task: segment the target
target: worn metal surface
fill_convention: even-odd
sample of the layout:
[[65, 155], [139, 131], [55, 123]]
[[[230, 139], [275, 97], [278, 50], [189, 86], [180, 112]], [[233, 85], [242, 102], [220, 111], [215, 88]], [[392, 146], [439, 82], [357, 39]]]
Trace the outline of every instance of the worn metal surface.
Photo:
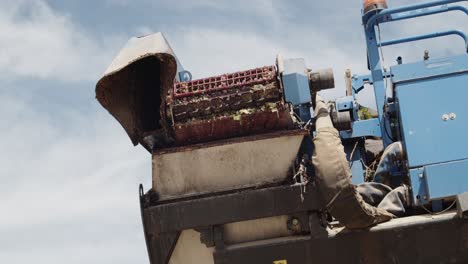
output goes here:
[[201, 119], [193, 119], [186, 122], [182, 122], [174, 124], [175, 138], [177, 145], [181, 145], [197, 143], [234, 137], [245, 136], [255, 134], [266, 133], [291, 128], [293, 124], [290, 112], [289, 107], [281, 103], [269, 103], [257, 108], [245, 108], [237, 111], [213, 115], [209, 117]]
[[[273, 217], [230, 223], [223, 226], [224, 237], [224, 241], [229, 244], [266, 239], [271, 238], [288, 236], [294, 233], [287, 228], [288, 216], [279, 216], [277, 217]], [[189, 263], [194, 264], [207, 264], [214, 263], [213, 254], [215, 250], [213, 245], [209, 247], [202, 243], [200, 235], [202, 234], [192, 229], [182, 231], [182, 232], [176, 244], [168, 263], [171, 264], [185, 264]]]
[[224, 226], [224, 240], [226, 244], [234, 244], [253, 241], [293, 235], [294, 233], [292, 230], [288, 229], [288, 221], [291, 216], [283, 215], [281, 216], [277, 216], [244, 221], [225, 224]]
[[278, 260], [286, 260], [288, 264], [337, 263], [356, 263], [369, 264], [380, 263], [384, 264], [407, 263], [417, 264], [436, 263], [468, 263], [468, 221], [459, 219], [454, 212], [437, 216], [419, 216], [396, 219], [387, 223], [381, 224], [368, 230], [350, 231], [339, 228], [330, 231], [329, 237], [321, 239], [313, 239], [309, 236], [294, 236], [246, 243], [229, 246], [224, 250], [216, 251], [214, 255], [216, 264], [232, 264], [242, 263], [246, 264], [271, 263]]
[[169, 232], [160, 233], [156, 234], [150, 231], [152, 225], [145, 216], [145, 196], [142, 184], [140, 184], [139, 188], [140, 208], [141, 215], [145, 240], [147, 246], [147, 250], [149, 258], [151, 263], [167, 263], [171, 257], [175, 248], [176, 244], [179, 239], [181, 232], [180, 230]]
[[172, 87], [177, 71], [177, 60], [169, 44], [161, 33], [158, 33], [139, 38], [132, 38], [116, 57], [96, 85], [96, 98], [121, 124], [131, 139], [134, 145], [141, 143], [145, 133], [151, 132], [157, 136], [153, 140], [155, 145], [161, 145], [168, 144], [171, 140], [169, 125], [166, 121], [165, 99], [168, 92]]
[[213, 255], [214, 249], [213, 247], [207, 247], [201, 243], [200, 238], [200, 233], [192, 229], [182, 231], [180, 236], [175, 246], [175, 248], [168, 262], [159, 262], [151, 261], [152, 264], [168, 263], [171, 264], [210, 264], [214, 263]]
[[158, 193], [161, 200], [174, 198], [242, 188], [276, 182], [285, 181], [294, 162], [303, 139], [308, 132], [303, 130], [296, 130], [273, 133], [262, 136], [254, 136], [207, 144], [202, 144], [192, 147], [184, 147], [155, 152], [153, 156], [153, 190]]
[[[198, 199], [178, 201], [160, 204], [146, 200], [143, 216], [149, 227], [146, 231], [151, 237], [158, 238], [167, 232], [172, 233], [176, 230], [184, 230], [176, 245], [169, 263], [213, 263], [210, 254], [214, 254], [214, 263], [230, 264], [235, 263], [270, 263], [281, 259], [293, 264], [324, 263], [447, 263], [466, 263], [468, 259], [468, 220], [460, 218], [453, 212], [433, 216], [429, 215], [414, 216], [395, 219], [365, 230], [348, 230], [332, 224], [324, 236], [297, 235], [293, 236], [278, 231], [282, 223], [282, 215], [292, 215], [302, 212], [316, 211], [323, 206], [318, 201], [318, 195], [313, 187], [307, 191], [302, 202], [299, 194], [299, 186], [280, 186], [256, 190], [250, 190], [229, 194], [222, 194]], [[229, 229], [224, 231], [224, 241], [230, 241], [224, 246], [219, 248], [207, 247], [200, 241], [200, 234], [190, 229], [208, 226], [218, 226], [227, 223], [234, 223], [225, 225]], [[265, 227], [261, 230], [255, 230], [255, 226], [263, 221], [272, 228]], [[150, 251], [157, 250], [151, 241], [148, 245]], [[156, 264], [168, 262], [158, 262], [158, 259], [151, 259], [151, 263]], [[261, 239], [263, 230], [267, 230], [265, 239]]]
[[[314, 187], [309, 187], [301, 200], [301, 186], [294, 185], [292, 186], [281, 186], [258, 189], [251, 189], [230, 193], [212, 194], [212, 196], [181, 200], [169, 201], [160, 201], [152, 198], [158, 195], [152, 192], [145, 195], [142, 200], [142, 214], [150, 259], [151, 263], [156, 264], [168, 263], [168, 259], [163, 256], [172, 256], [169, 263], [212, 263], [207, 256], [212, 253], [213, 249], [208, 248], [202, 243], [208, 243], [212, 248], [216, 242], [202, 242], [210, 238], [201, 238], [199, 234], [191, 229], [204, 230], [218, 226], [223, 226], [225, 236], [223, 240], [229, 243], [233, 243], [284, 236], [292, 234], [287, 227], [289, 218], [285, 215], [297, 215], [318, 210], [323, 207], [319, 200], [318, 195]], [[177, 243], [173, 240], [167, 240], [173, 234], [177, 234], [182, 231]], [[211, 240], [216, 240], [215, 235], [211, 234]], [[199, 260], [187, 261], [198, 256]], [[308, 226], [303, 228], [308, 231]]]
[[211, 226], [268, 217], [318, 210], [323, 207], [318, 194], [314, 187], [308, 187], [307, 192], [303, 194], [304, 200], [301, 199], [301, 186], [294, 185], [292, 186], [281, 186], [258, 189], [249, 189], [226, 194], [222, 194], [194, 199], [161, 203], [161, 201], [151, 201], [151, 195], [147, 195], [146, 199], [147, 201], [143, 211], [143, 216], [148, 224], [147, 231], [152, 234], [158, 234], [162, 232], [170, 232], [207, 226]]

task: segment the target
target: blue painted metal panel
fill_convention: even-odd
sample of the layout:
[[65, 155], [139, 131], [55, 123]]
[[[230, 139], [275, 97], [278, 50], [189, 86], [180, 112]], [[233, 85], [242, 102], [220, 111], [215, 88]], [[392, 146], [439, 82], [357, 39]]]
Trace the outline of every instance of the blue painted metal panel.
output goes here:
[[428, 188], [426, 180], [424, 178], [424, 169], [422, 168], [418, 168], [410, 170], [410, 176], [413, 195], [413, 204], [417, 205], [421, 203], [419, 201], [426, 203], [428, 200]]
[[357, 94], [363, 89], [365, 84], [372, 84], [372, 76], [370, 75], [354, 75], [352, 78], [353, 95]]
[[414, 63], [397, 65], [391, 67], [391, 72], [393, 76], [391, 81], [395, 84], [406, 81], [430, 78], [430, 77], [447, 75], [457, 73], [461, 73], [468, 72], [468, 54], [464, 54], [462, 55], [439, 59], [432, 59], [424, 61]]
[[[362, 163], [361, 160], [355, 160], [351, 162], [352, 181], [353, 184], [360, 184], [365, 182], [365, 171]], [[360, 158], [360, 154], [359, 152], [359, 156]]]
[[[364, 182], [365, 180], [365, 170], [361, 160], [362, 159], [361, 155], [362, 143], [360, 142], [345, 142], [347, 143], [343, 143], [345, 154], [346, 152], [347, 159], [350, 163], [350, 167], [352, 175], [352, 180], [353, 184], [359, 184]], [[353, 154], [352, 158], [351, 154]]]
[[340, 137], [344, 139], [355, 138], [367, 136], [381, 137], [381, 132], [379, 119], [375, 118], [373, 119], [364, 120], [353, 122], [352, 123], [352, 129], [349, 131], [340, 131]]
[[284, 60], [284, 70], [282, 74], [282, 78], [286, 101], [290, 102], [294, 105], [298, 105], [308, 103], [310, 103], [311, 99], [311, 95], [309, 85], [309, 81], [307, 73], [307, 70], [304, 59], [290, 59]]
[[[416, 81], [400, 83], [396, 85], [396, 104], [400, 117], [400, 126], [403, 137], [403, 143], [405, 147], [410, 168], [431, 164], [463, 159], [468, 158], [468, 140], [466, 140], [466, 132], [468, 129], [468, 106], [465, 101], [468, 97], [468, 74], [454, 75]], [[453, 120], [449, 118], [453, 112]]]
[[446, 163], [427, 166], [424, 169], [424, 176], [427, 182], [429, 198], [432, 199], [441, 198], [458, 194], [462, 193], [468, 190], [468, 160], [464, 160], [460, 161], [457, 161]]
[[[380, 36], [376, 34], [376, 25], [381, 23], [390, 22], [394, 19], [399, 20], [408, 19], [423, 16], [436, 14], [451, 11], [462, 11], [466, 14], [468, 14], [467, 9], [461, 6], [448, 8], [443, 8], [447, 4], [461, 2], [467, 2], [467, 0], [444, 0], [427, 3], [417, 4], [398, 8], [391, 8], [376, 12], [368, 12], [362, 16], [366, 39], [368, 55], [369, 68], [371, 72], [373, 82], [377, 108], [382, 129], [384, 126], [384, 117], [383, 108], [386, 101], [386, 86], [384, 80], [384, 76], [388, 73], [382, 68], [379, 50], [380, 45], [377, 40], [381, 41]], [[399, 43], [403, 41], [411, 41], [428, 37], [436, 37], [440, 35], [434, 34], [432, 35], [420, 36], [399, 40], [393, 43]], [[384, 133], [382, 133], [384, 146], [388, 146], [393, 140]], [[451, 31], [442, 34], [455, 33], [465, 38], [465, 34], [461, 32]], [[406, 71], [409, 75], [414, 71]], [[387, 42], [386, 45], [390, 45], [393, 42]], [[457, 68], [459, 71], [461, 68]]]
[[354, 97], [352, 96], [345, 96], [347, 97], [338, 98], [336, 101], [336, 110], [340, 112], [350, 110], [354, 108]]
[[431, 200], [436, 200], [456, 195], [468, 191], [468, 159], [464, 160], [456, 161], [432, 165], [411, 170], [410, 172], [413, 190], [413, 198], [416, 204], [419, 204], [419, 201], [425, 203]]

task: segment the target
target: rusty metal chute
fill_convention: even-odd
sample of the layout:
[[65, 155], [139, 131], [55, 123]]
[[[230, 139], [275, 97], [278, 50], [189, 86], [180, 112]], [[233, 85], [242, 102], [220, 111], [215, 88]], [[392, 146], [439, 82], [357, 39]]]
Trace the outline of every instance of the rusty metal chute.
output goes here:
[[155, 135], [152, 145], [164, 145], [172, 141], [170, 126], [166, 120], [166, 113], [165, 100], [168, 93], [173, 86], [177, 70], [177, 60], [172, 50], [164, 37], [161, 33], [138, 38], [132, 38], [116, 57], [96, 85], [96, 97], [100, 104], [110, 112], [120, 123], [127, 133], [134, 145], [141, 143], [148, 149], [154, 147], [143, 140], [148, 133]]

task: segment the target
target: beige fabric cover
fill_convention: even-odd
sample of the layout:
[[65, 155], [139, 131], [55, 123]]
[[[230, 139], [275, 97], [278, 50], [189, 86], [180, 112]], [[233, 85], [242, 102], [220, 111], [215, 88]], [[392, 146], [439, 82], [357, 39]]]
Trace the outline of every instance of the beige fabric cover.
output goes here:
[[383, 209], [371, 206], [364, 202], [351, 181], [351, 173], [347, 159], [338, 132], [332, 125], [326, 105], [318, 95], [315, 114], [317, 134], [313, 141], [314, 145], [313, 163], [317, 178], [317, 184], [329, 212], [335, 218], [346, 227], [351, 229], [364, 228], [389, 220], [394, 216]]

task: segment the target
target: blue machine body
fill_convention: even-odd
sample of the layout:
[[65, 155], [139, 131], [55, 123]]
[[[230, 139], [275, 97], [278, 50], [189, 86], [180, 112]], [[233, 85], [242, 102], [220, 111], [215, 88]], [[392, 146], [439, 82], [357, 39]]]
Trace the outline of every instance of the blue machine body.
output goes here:
[[310, 103], [310, 98], [309, 79], [307, 75], [307, 70], [305, 60], [301, 58], [294, 59], [288, 59], [284, 60], [284, 70], [282, 74], [282, 79], [284, 87], [285, 97], [294, 105], [299, 105], [303, 104]]
[[[451, 197], [464, 192], [468, 190], [468, 142], [465, 137], [468, 129], [468, 107], [466, 103], [468, 96], [468, 40], [464, 32], [451, 30], [387, 41], [382, 41], [376, 33], [376, 27], [383, 23], [454, 11], [460, 11], [468, 15], [468, 9], [462, 6], [447, 6], [457, 2], [466, 2], [466, 0], [445, 0], [392, 9], [387, 9], [363, 15], [363, 22], [366, 36], [371, 77], [361, 78], [356, 78], [354, 91], [358, 93], [361, 88], [361, 83], [372, 82], [376, 99], [383, 139], [385, 146], [397, 140], [402, 141], [407, 159], [406, 164], [411, 183], [415, 205], [429, 203], [438, 204], [443, 199]], [[391, 67], [390, 72], [382, 66], [380, 55], [382, 47], [426, 39], [441, 37], [449, 35], [456, 35], [461, 37], [465, 44], [465, 49], [462, 55], [448, 58], [436, 59], [428, 59], [420, 62], [398, 65]], [[396, 116], [397, 132], [387, 131], [390, 115]], [[386, 95], [386, 90], [392, 88], [394, 102], [390, 103]]]
[[392, 68], [396, 104], [400, 122], [402, 137], [408, 161], [408, 167], [413, 168], [432, 164], [468, 159], [468, 142], [466, 138], [466, 132], [468, 128], [468, 105], [466, 101], [468, 97], [468, 54], [443, 60], [427, 61], [404, 65], [399, 65]]
[[[337, 113], [349, 111], [351, 119], [350, 129], [339, 131], [353, 174], [353, 182], [357, 184], [364, 181], [363, 150], [363, 142], [366, 137], [376, 137], [381, 138], [385, 147], [396, 141], [401, 141], [406, 155], [406, 171], [398, 171], [395, 176], [407, 175], [410, 180], [413, 194], [413, 205], [432, 203], [434, 210], [441, 209], [441, 201], [461, 193], [468, 191], [468, 141], [465, 136], [468, 129], [468, 39], [465, 33], [457, 30], [450, 30], [386, 41], [380, 40], [379, 28], [380, 24], [454, 11], [468, 14], [468, 9], [458, 5], [449, 5], [459, 2], [468, 2], [468, 0], [445, 0], [391, 9], [378, 9], [363, 14], [363, 22], [366, 39], [370, 74], [352, 76], [352, 95], [337, 99], [335, 103]], [[425, 59], [419, 62], [403, 64], [400, 58], [397, 65], [388, 68], [381, 64], [381, 47], [446, 36], [450, 35], [460, 36], [466, 46], [461, 55], [437, 59]], [[300, 59], [284, 60], [283, 84], [286, 99], [295, 105], [303, 121], [307, 119], [310, 95], [304, 60]], [[373, 86], [378, 114], [377, 118], [360, 120], [357, 113], [356, 95], [364, 88], [365, 84]], [[386, 93], [391, 90], [392, 95], [389, 99]]]
[[466, 138], [466, 132], [468, 128], [468, 105], [465, 100], [468, 96], [468, 55], [464, 54], [456, 57], [399, 65], [390, 69], [393, 75], [392, 82], [394, 86], [396, 106], [398, 112], [401, 135], [411, 173], [411, 178], [415, 203], [426, 203], [431, 200], [445, 198], [468, 190], [468, 142]]

